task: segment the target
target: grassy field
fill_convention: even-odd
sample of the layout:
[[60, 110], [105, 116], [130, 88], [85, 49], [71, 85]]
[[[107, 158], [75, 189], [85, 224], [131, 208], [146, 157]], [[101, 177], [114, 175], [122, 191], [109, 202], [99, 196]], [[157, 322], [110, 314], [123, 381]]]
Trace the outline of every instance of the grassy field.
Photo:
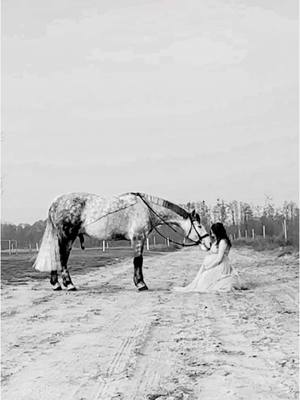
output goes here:
[[[117, 263], [133, 257], [133, 251], [129, 245], [125, 245], [116, 247], [110, 247], [104, 252], [98, 248], [82, 250], [76, 248], [72, 250], [69, 262], [69, 269], [71, 273], [84, 274], [99, 268]], [[34, 281], [47, 279], [50, 273], [46, 273], [35, 271], [32, 267], [37, 253], [32, 253], [20, 251], [16, 254], [11, 254], [3, 253], [1, 256], [1, 279], [2, 285], [13, 284], [25, 284], [29, 281]], [[152, 257], [160, 253], [171, 252], [177, 250], [173, 247], [157, 246], [148, 251], [144, 251], [144, 258]]]

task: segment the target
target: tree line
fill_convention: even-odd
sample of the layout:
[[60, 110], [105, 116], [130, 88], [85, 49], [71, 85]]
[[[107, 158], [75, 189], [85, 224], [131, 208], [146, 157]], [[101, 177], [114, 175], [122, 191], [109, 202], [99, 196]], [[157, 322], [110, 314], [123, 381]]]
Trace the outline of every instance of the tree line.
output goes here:
[[199, 212], [201, 220], [205, 226], [211, 226], [211, 224], [219, 221], [223, 223], [231, 237], [235, 239], [255, 236], [261, 236], [265, 233], [266, 237], [281, 239], [285, 239], [290, 244], [299, 246], [299, 208], [295, 202], [291, 201], [286, 201], [279, 207], [275, 207], [271, 197], [266, 197], [264, 205], [260, 206], [250, 204], [246, 202], [236, 201], [227, 202], [222, 199], [217, 199], [216, 204], [209, 207], [204, 201], [200, 202], [188, 202], [186, 206], [189, 211], [195, 209]]
[[[236, 201], [232, 201], [228, 202], [222, 199], [217, 199], [216, 203], [210, 206], [204, 201], [190, 201], [185, 204], [180, 205], [189, 212], [194, 209], [199, 213], [202, 223], [208, 230], [212, 223], [218, 222], [222, 222], [233, 239], [237, 239], [240, 237], [246, 237], [251, 238], [253, 233], [257, 236], [263, 236], [263, 228], [267, 237], [271, 238], [284, 239], [284, 227], [286, 227], [287, 242], [295, 246], [299, 245], [299, 209], [296, 203], [291, 201], [285, 201], [281, 207], [277, 207], [273, 204], [272, 199], [267, 197], [264, 206], [255, 206], [246, 202]], [[46, 224], [46, 220], [40, 220], [32, 224], [19, 224], [1, 223], [1, 233], [2, 249], [8, 248], [7, 240], [16, 240], [19, 248], [29, 248], [29, 246], [35, 247], [41, 241]], [[91, 238], [86, 238], [86, 247], [95, 247], [99, 246], [99, 241]], [[174, 239], [179, 240], [178, 236], [173, 238], [174, 234], [167, 226], [161, 231], [163, 235]], [[156, 242], [157, 244], [164, 243], [164, 238], [154, 233]]]

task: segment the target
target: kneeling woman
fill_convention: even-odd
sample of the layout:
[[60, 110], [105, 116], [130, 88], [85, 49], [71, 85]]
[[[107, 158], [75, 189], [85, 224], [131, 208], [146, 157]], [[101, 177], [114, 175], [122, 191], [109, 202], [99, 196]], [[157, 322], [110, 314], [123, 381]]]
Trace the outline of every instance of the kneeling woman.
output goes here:
[[216, 223], [211, 226], [211, 232], [210, 232], [213, 243], [211, 249], [211, 254], [206, 256], [195, 279], [186, 287], [175, 287], [174, 290], [180, 292], [227, 292], [232, 290], [241, 288], [240, 280], [238, 275], [231, 265], [228, 257], [231, 246], [230, 240], [222, 223]]

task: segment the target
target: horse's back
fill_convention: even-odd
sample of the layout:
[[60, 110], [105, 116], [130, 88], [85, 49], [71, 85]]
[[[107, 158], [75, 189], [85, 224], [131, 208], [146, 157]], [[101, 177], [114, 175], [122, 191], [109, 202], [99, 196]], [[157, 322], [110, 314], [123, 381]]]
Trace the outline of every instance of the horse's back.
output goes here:
[[80, 233], [85, 233], [93, 237], [104, 238], [120, 234], [130, 236], [130, 232], [136, 229], [142, 229], [147, 223], [147, 212], [144, 205], [137, 196], [131, 193], [125, 193], [117, 196], [106, 198], [95, 194], [82, 192], [76, 192], [59, 196], [53, 202], [49, 210], [49, 216], [51, 220], [58, 229], [62, 231], [66, 230], [74, 236]]
[[95, 195], [91, 195], [87, 200], [85, 208], [83, 211], [83, 219], [87, 225], [105, 216], [113, 216], [116, 212], [120, 212], [129, 208], [137, 204], [137, 200], [135, 196], [130, 194], [125, 193], [121, 195], [108, 198], [103, 198], [99, 196]]

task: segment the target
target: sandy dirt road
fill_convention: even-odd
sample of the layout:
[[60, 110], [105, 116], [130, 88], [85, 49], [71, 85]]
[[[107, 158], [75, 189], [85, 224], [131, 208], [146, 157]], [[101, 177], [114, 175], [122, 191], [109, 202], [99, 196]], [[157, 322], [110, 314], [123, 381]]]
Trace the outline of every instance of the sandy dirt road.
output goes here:
[[203, 252], [193, 248], [173, 253], [159, 255], [145, 260], [145, 279], [150, 288], [148, 292], [138, 293], [132, 284], [132, 262], [123, 262], [79, 276], [73, 275], [79, 291], [53, 293], [47, 281], [31, 282], [22, 286], [5, 286], [2, 291], [2, 400], [112, 400], [139, 400], [248, 399], [259, 400], [298, 399], [298, 261], [295, 255], [278, 256], [278, 252], [256, 252], [247, 248], [230, 252], [232, 261], [250, 289], [227, 294], [173, 293], [172, 286], [188, 284], [195, 275], [204, 256]]

